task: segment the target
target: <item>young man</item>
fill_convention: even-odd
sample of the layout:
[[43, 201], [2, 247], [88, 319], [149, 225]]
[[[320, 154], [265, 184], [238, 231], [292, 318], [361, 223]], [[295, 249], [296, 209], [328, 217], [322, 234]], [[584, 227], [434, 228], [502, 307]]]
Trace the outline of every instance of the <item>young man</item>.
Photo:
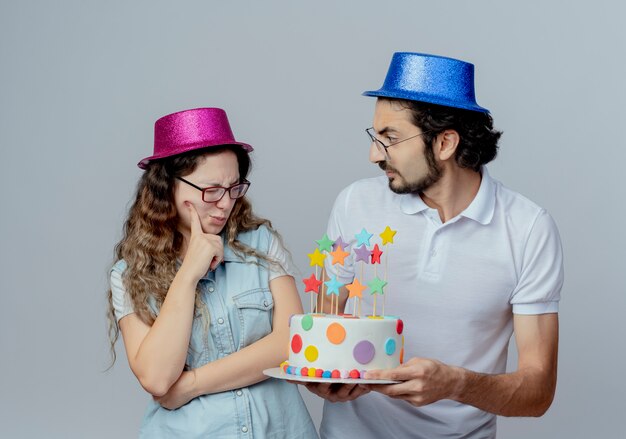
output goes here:
[[[367, 129], [371, 142], [369, 159], [385, 172], [385, 176], [357, 181], [339, 193], [329, 219], [328, 236], [351, 241], [362, 230], [379, 233], [388, 225], [398, 233], [389, 251], [385, 314], [400, 316], [405, 322], [405, 363], [396, 369], [370, 372], [365, 378], [395, 380], [400, 384], [350, 385], [308, 384], [308, 389], [326, 399], [320, 433], [323, 438], [494, 438], [496, 433], [496, 416], [541, 416], [550, 406], [556, 386], [558, 333], [558, 305], [563, 278], [561, 241], [555, 223], [545, 210], [490, 177], [484, 165], [495, 158], [500, 132], [495, 131], [488, 110], [477, 105], [474, 96], [473, 65], [462, 61], [417, 53], [395, 53], [382, 89], [363, 93], [377, 98], [372, 129]], [[327, 265], [326, 270], [344, 284], [352, 281], [358, 268], [347, 260], [345, 266]], [[513, 331], [518, 351], [517, 371], [506, 374], [507, 347]], [[340, 310], [346, 305], [348, 291], [341, 291]], [[371, 309], [371, 303], [365, 302], [362, 309]]]

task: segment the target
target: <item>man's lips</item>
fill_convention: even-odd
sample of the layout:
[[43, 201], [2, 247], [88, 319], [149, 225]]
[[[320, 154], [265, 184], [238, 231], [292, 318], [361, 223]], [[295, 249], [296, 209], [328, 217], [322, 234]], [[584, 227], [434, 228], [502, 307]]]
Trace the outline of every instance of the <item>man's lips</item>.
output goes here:
[[385, 175], [389, 178], [395, 177], [399, 175], [397, 171], [388, 165], [388, 163], [383, 161], [378, 163], [379, 167], [384, 171], [385, 171]]

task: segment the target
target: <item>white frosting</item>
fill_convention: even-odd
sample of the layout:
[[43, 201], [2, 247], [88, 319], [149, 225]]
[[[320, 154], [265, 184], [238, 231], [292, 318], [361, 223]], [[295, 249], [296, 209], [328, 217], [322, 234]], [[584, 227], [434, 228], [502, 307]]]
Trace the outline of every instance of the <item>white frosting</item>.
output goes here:
[[[359, 371], [366, 370], [395, 368], [401, 364], [400, 360], [403, 343], [402, 329], [403, 323], [396, 317], [372, 318], [365, 317], [356, 318], [333, 315], [306, 314], [291, 316], [290, 327], [289, 366], [306, 367], [332, 371], [336, 369], [349, 371], [355, 369]], [[342, 340], [341, 333], [346, 333]], [[370, 355], [372, 360], [366, 361]], [[357, 354], [355, 359], [355, 347]]]

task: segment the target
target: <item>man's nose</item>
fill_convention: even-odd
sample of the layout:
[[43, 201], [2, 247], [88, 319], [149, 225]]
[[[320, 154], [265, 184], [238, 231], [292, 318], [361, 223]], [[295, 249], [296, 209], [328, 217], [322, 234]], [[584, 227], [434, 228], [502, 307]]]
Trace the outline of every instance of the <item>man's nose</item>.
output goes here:
[[370, 146], [369, 157], [370, 162], [374, 163], [378, 163], [386, 160], [385, 156], [379, 149], [375, 144], [373, 141]]

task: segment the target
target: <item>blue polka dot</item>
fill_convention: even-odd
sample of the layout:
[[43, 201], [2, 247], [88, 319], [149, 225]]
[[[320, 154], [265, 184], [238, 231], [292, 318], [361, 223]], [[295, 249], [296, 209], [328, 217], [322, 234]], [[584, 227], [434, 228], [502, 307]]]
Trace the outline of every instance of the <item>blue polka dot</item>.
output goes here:
[[396, 349], [396, 343], [394, 339], [392, 338], [388, 338], [385, 343], [385, 351], [387, 355], [392, 355], [395, 353]]
[[327, 371], [329, 370], [325, 371], [324, 371], [322, 375], [323, 378], [331, 378], [331, 371]]

